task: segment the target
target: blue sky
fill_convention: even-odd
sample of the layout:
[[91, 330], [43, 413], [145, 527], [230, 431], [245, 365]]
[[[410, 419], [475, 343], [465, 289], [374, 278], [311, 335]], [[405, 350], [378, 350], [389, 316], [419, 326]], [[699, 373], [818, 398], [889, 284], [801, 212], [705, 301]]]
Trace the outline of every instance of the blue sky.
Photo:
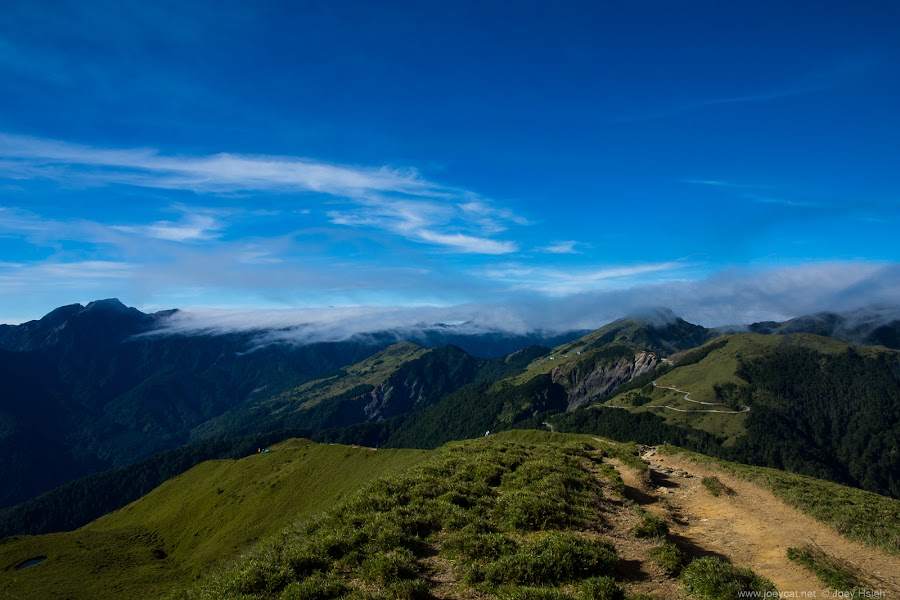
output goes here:
[[900, 7], [891, 2], [201, 2], [7, 2], [0, 24], [0, 323], [37, 318], [56, 306], [114, 296], [141, 308], [291, 309], [367, 306], [452, 307], [469, 318], [487, 307], [538, 326], [593, 325], [643, 304], [666, 304], [692, 320], [712, 324], [791, 316], [813, 310], [897, 302], [900, 200]]

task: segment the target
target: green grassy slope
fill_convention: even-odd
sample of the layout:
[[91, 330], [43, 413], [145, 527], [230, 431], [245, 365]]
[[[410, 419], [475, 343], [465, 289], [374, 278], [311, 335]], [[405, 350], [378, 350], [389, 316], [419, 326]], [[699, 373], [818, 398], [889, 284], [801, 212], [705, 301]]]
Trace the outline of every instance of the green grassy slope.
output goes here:
[[671, 315], [673, 320], [668, 323], [655, 325], [642, 318], [636, 317], [629, 317], [617, 320], [566, 344], [553, 348], [551, 352], [534, 360], [523, 372], [510, 381], [514, 384], [522, 384], [536, 376], [549, 373], [553, 370], [567, 371], [609, 352], [611, 346], [617, 346], [621, 349], [629, 348], [633, 351], [650, 351], [662, 356], [702, 344], [711, 337], [710, 331], [700, 326], [694, 325]]
[[276, 403], [291, 400], [302, 400], [298, 407], [306, 409], [311, 408], [327, 398], [339, 396], [361, 386], [375, 387], [385, 382], [393, 372], [406, 362], [416, 359], [429, 351], [415, 344], [407, 342], [400, 342], [360, 362], [341, 369], [340, 374], [327, 378], [307, 383], [273, 398], [270, 402]]
[[[900, 481], [896, 449], [900, 426], [900, 353], [881, 347], [864, 347], [809, 334], [776, 335], [736, 334], [719, 338], [692, 352], [712, 349], [699, 360], [680, 363], [677, 355], [673, 366], [658, 370], [638, 386], [623, 386], [624, 391], [584, 413], [549, 418], [562, 431], [593, 432], [622, 439], [636, 439], [645, 443], [660, 443], [665, 440], [728, 459], [808, 475], [900, 498]], [[709, 438], [692, 441], [680, 433], [691, 429], [720, 441], [709, 445]], [[657, 377], [657, 387], [649, 380]]]
[[[739, 361], [746, 360], [765, 354], [779, 347], [793, 347], [806, 348], [826, 354], [833, 354], [845, 351], [851, 344], [834, 339], [808, 334], [795, 334], [783, 336], [752, 334], [735, 334], [724, 337], [728, 343], [711, 353], [703, 360], [694, 364], [674, 369], [658, 379], [659, 385], [672, 386], [691, 391], [693, 400], [716, 402], [715, 384], [732, 383], [739, 384], [744, 383], [736, 374]], [[862, 353], [869, 354], [878, 352], [873, 348], [857, 347]], [[678, 357], [674, 358], [677, 366]]]
[[[0, 542], [0, 596], [31, 598], [147, 598], [165, 594], [175, 586], [184, 585], [292, 521], [306, 520], [334, 505], [376, 477], [398, 472], [421, 461], [428, 453], [414, 450], [380, 450], [316, 444], [303, 440], [289, 440], [271, 448], [269, 454], [255, 454], [242, 459], [205, 462], [163, 484], [148, 495], [73, 532], [8, 538]], [[26, 569], [14, 570], [22, 561], [45, 555], [48, 560]]]
[[[340, 400], [366, 393], [383, 383], [403, 365], [431, 352], [415, 344], [401, 341], [359, 362], [342, 368], [334, 375], [314, 380], [275, 395], [258, 397], [251, 401], [240, 405], [206, 422], [192, 431], [192, 440], [229, 436], [244, 435], [254, 432], [290, 427], [307, 427], [302, 415], [309, 415], [324, 402]], [[293, 419], [299, 422], [284, 426], [285, 419]]]
[[[610, 398], [605, 404], [611, 407], [620, 407], [633, 412], [648, 412], [660, 416], [669, 424], [697, 429], [723, 438], [728, 446], [747, 433], [748, 414], [727, 414], [708, 412], [683, 412], [662, 408], [667, 406], [683, 410], [732, 410], [736, 407], [716, 405], [700, 405], [684, 400], [684, 394], [667, 388], [675, 388], [689, 392], [693, 401], [721, 403], [722, 399], [716, 396], [716, 387], [725, 385], [744, 386], [748, 383], [738, 375], [740, 363], [768, 355], [779, 349], [796, 348], [808, 349], [828, 356], [846, 352], [851, 345], [842, 341], [809, 334], [774, 335], [752, 334], [732, 334], [710, 341], [699, 349], [718, 345], [700, 361], [683, 366], [679, 365], [680, 354], [673, 357], [675, 367], [660, 375], [657, 381], [658, 387], [627, 391]], [[875, 356], [885, 350], [881, 348], [853, 346], [862, 356]], [[635, 399], [640, 396], [651, 398], [649, 402], [637, 405]]]
[[[683, 597], [682, 585], [671, 578], [693, 556], [703, 555], [702, 547], [678, 551], [664, 521], [624, 500], [625, 488], [614, 459], [644, 469], [633, 444], [620, 444], [584, 435], [518, 430], [446, 445], [435, 451], [396, 451], [318, 444], [296, 439], [273, 446], [270, 453], [235, 460], [206, 462], [169, 481], [140, 500], [74, 532], [0, 541], [0, 598], [352, 598], [359, 599], [508, 597], [569, 599], [620, 598], [623, 588], [631, 594], [653, 590], [657, 597]], [[715, 461], [717, 467], [764, 484], [790, 503], [852, 537], [896, 553], [900, 530], [899, 501], [814, 479]], [[14, 567], [40, 555], [47, 560], [19, 571]], [[659, 558], [664, 549], [677, 559], [673, 565]]]
[[[668, 598], [684, 598], [670, 576], [678, 571], [684, 555], [669, 541], [666, 521], [626, 501], [624, 483], [611, 458], [634, 450], [626, 445], [600, 442], [590, 437], [531, 431], [516, 431], [444, 446], [419, 466], [397, 476], [380, 479], [312, 525], [287, 527], [230, 568], [172, 596], [179, 599], [343, 598], [349, 600], [382, 600], [440, 598], [489, 598], [574, 600], [611, 599], [624, 600], [624, 591], [655, 589]], [[660, 548], [671, 550], [676, 560], [663, 570], [658, 557]], [[775, 591], [769, 582], [753, 576], [750, 589]], [[629, 554], [628, 560], [620, 559], [620, 552]]]

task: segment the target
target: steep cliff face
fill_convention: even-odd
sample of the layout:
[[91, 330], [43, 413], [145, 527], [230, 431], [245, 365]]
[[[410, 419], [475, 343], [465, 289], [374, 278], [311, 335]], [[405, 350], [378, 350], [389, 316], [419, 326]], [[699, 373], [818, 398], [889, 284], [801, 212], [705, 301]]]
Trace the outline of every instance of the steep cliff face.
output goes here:
[[419, 409], [425, 401], [425, 387], [419, 377], [411, 376], [401, 381], [393, 377], [377, 387], [363, 397], [368, 401], [363, 410], [367, 421], [375, 421], [388, 418], [400, 414]]
[[654, 368], [659, 362], [659, 357], [653, 352], [640, 351], [629, 357], [625, 356], [596, 360], [590, 357], [573, 365], [562, 365], [552, 370], [550, 374], [554, 383], [560, 383], [568, 392], [568, 403], [567, 410], [571, 411], [584, 406], [594, 399], [603, 397], [616, 387]]
[[478, 371], [486, 361], [474, 358], [455, 346], [447, 346], [430, 350], [415, 359], [403, 363], [381, 383], [352, 396], [347, 395], [326, 400], [309, 411], [307, 416], [311, 418], [315, 410], [329, 415], [323, 424], [328, 427], [339, 427], [365, 422], [379, 421], [403, 414], [418, 411], [437, 402], [446, 395], [474, 381]]

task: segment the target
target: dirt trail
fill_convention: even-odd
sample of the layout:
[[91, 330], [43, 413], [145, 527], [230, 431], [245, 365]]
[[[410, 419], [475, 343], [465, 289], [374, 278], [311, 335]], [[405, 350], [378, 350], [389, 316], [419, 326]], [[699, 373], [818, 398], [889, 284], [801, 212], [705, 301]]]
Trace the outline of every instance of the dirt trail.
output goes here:
[[[624, 481], [639, 503], [643, 500], [646, 509], [659, 514], [668, 513], [672, 533], [688, 546], [724, 556], [737, 565], [750, 567], [759, 574], [773, 581], [781, 592], [817, 591], [816, 598], [829, 597], [822, 583], [809, 572], [787, 559], [786, 549], [812, 543], [829, 555], [845, 561], [858, 569], [872, 586], [872, 591], [884, 591], [883, 595], [875, 597], [900, 599], [900, 557], [891, 556], [873, 548], [850, 541], [778, 499], [770, 492], [756, 485], [697, 464], [683, 457], [659, 454], [651, 448], [642, 456], [650, 464], [652, 484], [648, 486], [632, 469], [621, 468]], [[715, 497], [702, 485], [700, 478], [711, 475], [718, 477], [735, 494]]]

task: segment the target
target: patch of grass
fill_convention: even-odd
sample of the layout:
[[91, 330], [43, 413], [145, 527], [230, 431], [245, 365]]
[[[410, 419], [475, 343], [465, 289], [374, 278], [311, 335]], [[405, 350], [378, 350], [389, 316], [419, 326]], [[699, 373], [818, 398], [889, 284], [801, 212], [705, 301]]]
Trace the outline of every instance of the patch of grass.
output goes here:
[[[207, 461], [166, 482], [142, 498], [75, 531], [10, 539], [0, 545], [0, 565], [16, 564], [22, 559], [44, 554], [48, 559], [36, 567], [19, 571], [6, 592], [25, 598], [57, 597], [94, 599], [109, 596], [109, 590], [117, 590], [116, 595], [129, 598], [158, 597], [177, 587], [185, 586], [294, 521], [306, 522], [330, 508], [375, 479], [410, 468], [434, 453], [416, 450], [378, 450], [321, 444], [294, 439], [272, 446], [268, 455], [255, 454], [238, 460]], [[311, 572], [321, 567], [320, 559], [296, 557], [299, 570]], [[280, 570], [263, 576], [277, 578]], [[284, 571], [295, 577], [289, 564]]]
[[505, 435], [448, 445], [433, 453], [432, 459], [404, 473], [377, 480], [311, 524], [292, 525], [228, 569], [180, 595], [184, 598], [212, 598], [298, 597], [307, 590], [341, 590], [344, 598], [428, 598], [429, 581], [421, 577], [426, 557], [436, 556], [452, 565], [460, 586], [471, 586], [471, 593], [524, 598], [575, 598], [570, 593], [589, 578], [611, 574], [618, 560], [612, 544], [598, 538], [595, 529], [600, 520], [601, 497], [592, 467], [597, 456], [596, 444], [582, 437], [536, 432], [511, 432]]
[[670, 576], [677, 576], [683, 566], [685, 559], [684, 554], [679, 547], [670, 542], [666, 542], [661, 545], [653, 548], [649, 551], [650, 557], [660, 565]]
[[515, 587], [502, 590], [495, 593], [495, 597], [499, 600], [574, 600], [574, 596], [556, 588], [536, 587]]
[[615, 548], [608, 542], [594, 538], [588, 538], [567, 532], [546, 532], [521, 545], [515, 553], [504, 556], [488, 566], [485, 572], [485, 582], [494, 585], [508, 584], [533, 585], [549, 585], [568, 582], [602, 574], [611, 574], [618, 561]]
[[765, 487], [784, 502], [828, 526], [838, 533], [896, 555], [900, 555], [900, 500], [810, 477], [770, 468], [745, 465], [717, 459], [669, 445], [665, 448], [659, 446], [659, 451], [680, 454], [700, 464], [711, 466], [729, 474]]
[[278, 597], [282, 600], [327, 600], [340, 598], [350, 590], [340, 578], [336, 577], [332, 574], [317, 573], [301, 581], [295, 581], [287, 585]]
[[398, 548], [382, 554], [374, 554], [365, 559], [360, 565], [358, 571], [363, 579], [387, 586], [401, 581], [415, 578], [419, 571], [419, 567], [416, 558], [411, 551], [405, 548]]
[[652, 398], [648, 396], [638, 394], [630, 398], [630, 402], [632, 406], [639, 407], [649, 403], [652, 401]]
[[772, 593], [777, 593], [775, 586], [768, 580], [757, 575], [751, 569], [736, 567], [715, 557], [704, 557], [693, 561], [682, 571], [681, 580], [688, 593], [699, 600], [732, 600], [739, 597], [747, 592]]
[[702, 484], [713, 496], [718, 497], [723, 494], [729, 495], [734, 492], [729, 488], [716, 476], [704, 476], [701, 481]]
[[598, 474], [609, 482], [609, 486], [615, 494], [620, 498], [624, 498], [625, 492], [625, 484], [618, 470], [612, 465], [608, 463], [602, 463], [597, 466]]
[[586, 580], [580, 585], [580, 593], [578, 597], [581, 600], [624, 600], [625, 596], [624, 592], [615, 582], [611, 577], [605, 576], [600, 577], [593, 577]]
[[668, 527], [663, 519], [644, 510], [636, 505], [634, 509], [640, 519], [638, 523], [632, 530], [633, 534], [637, 537], [644, 538], [665, 538], [668, 533]]
[[471, 560], [482, 561], [494, 561], [502, 556], [514, 553], [517, 547], [516, 542], [508, 535], [501, 533], [480, 533], [472, 530], [456, 532], [444, 541], [442, 550], [452, 556], [463, 557]]
[[625, 465], [634, 469], [641, 473], [649, 473], [649, 465], [641, 459], [637, 446], [634, 442], [619, 442], [603, 439], [601, 448], [604, 454], [619, 460]]
[[831, 589], [841, 591], [857, 591], [868, 587], [853, 570], [836, 559], [827, 555], [821, 550], [811, 545], [807, 545], [800, 548], [788, 548], [787, 557], [792, 561], [796, 562], [813, 573], [825, 584]]

